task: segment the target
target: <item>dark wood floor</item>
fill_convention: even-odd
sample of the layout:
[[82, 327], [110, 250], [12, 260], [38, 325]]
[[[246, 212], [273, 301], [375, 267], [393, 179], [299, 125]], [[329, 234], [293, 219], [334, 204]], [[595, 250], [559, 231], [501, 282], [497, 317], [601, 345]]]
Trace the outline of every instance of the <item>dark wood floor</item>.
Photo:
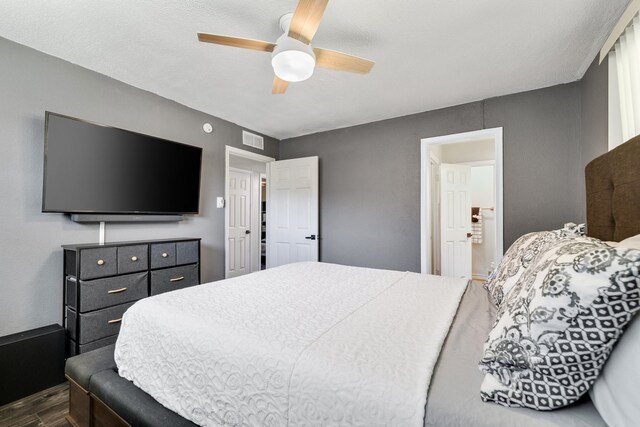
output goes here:
[[70, 426], [64, 418], [68, 413], [68, 383], [61, 384], [4, 406], [0, 407], [0, 426], [5, 427], [66, 427]]

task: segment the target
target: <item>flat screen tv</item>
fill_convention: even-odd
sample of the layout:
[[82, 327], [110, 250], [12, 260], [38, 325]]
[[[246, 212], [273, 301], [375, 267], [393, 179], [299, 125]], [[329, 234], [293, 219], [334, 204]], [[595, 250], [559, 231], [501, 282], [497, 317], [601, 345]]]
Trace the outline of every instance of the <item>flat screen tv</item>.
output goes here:
[[44, 180], [42, 211], [78, 214], [195, 214], [199, 212], [199, 202], [202, 150], [201, 148], [86, 121], [46, 111], [45, 126]]

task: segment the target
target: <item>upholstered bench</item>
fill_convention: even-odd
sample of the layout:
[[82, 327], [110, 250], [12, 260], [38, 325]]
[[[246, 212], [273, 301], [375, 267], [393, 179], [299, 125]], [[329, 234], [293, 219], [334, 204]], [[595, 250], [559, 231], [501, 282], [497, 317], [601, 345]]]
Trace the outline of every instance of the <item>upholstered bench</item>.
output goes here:
[[195, 427], [193, 423], [168, 410], [146, 393], [139, 389], [131, 382], [119, 376], [113, 355], [115, 344], [69, 358], [66, 363], [65, 373], [69, 383], [69, 410], [68, 421], [74, 426], [80, 427], [99, 426], [130, 426], [155, 427], [160, 426]]

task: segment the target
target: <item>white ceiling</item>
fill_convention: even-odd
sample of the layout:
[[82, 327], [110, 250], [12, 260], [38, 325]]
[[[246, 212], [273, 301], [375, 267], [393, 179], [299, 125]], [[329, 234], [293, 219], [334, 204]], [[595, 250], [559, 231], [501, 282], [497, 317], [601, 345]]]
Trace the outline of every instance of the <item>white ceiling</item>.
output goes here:
[[312, 45], [345, 52], [377, 61], [373, 71], [365, 76], [319, 69], [305, 82], [290, 85], [287, 95], [271, 95], [272, 73], [269, 54], [197, 42], [196, 31], [275, 41], [279, 34], [278, 17], [295, 9], [296, 0], [55, 0], [1, 0], [0, 5], [0, 32], [1, 36], [237, 124], [280, 139], [384, 119], [574, 81], [581, 78], [627, 4], [627, 0], [331, 0]]

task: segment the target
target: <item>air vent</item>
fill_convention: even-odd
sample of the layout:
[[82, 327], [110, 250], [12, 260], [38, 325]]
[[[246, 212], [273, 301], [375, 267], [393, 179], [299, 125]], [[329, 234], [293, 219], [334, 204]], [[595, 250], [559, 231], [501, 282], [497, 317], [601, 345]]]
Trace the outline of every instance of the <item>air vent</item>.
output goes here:
[[263, 137], [243, 130], [243, 144], [246, 145], [262, 150], [264, 149], [264, 141]]

